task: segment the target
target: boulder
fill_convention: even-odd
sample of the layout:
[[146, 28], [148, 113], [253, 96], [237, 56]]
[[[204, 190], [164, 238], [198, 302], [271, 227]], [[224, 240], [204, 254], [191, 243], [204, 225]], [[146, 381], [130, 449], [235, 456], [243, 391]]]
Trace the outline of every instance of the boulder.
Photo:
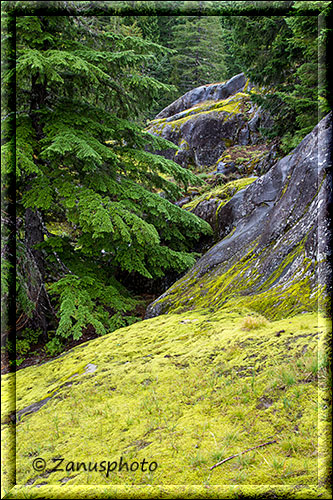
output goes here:
[[204, 85], [191, 90], [163, 109], [156, 117], [156, 119], [169, 117], [194, 106], [194, 105], [207, 100], [217, 100], [224, 99], [234, 94], [243, 90], [246, 84], [246, 78], [243, 72], [228, 80], [227, 82]]
[[162, 137], [177, 145], [180, 150], [168, 149], [156, 152], [175, 161], [184, 167], [212, 167], [218, 163], [224, 151], [232, 145], [251, 145], [262, 141], [259, 131], [264, 122], [267, 128], [272, 125], [269, 116], [251, 102], [251, 92], [257, 92], [243, 74], [234, 77], [225, 83], [202, 86], [190, 91], [159, 113], [149, 125], [147, 131], [151, 133]]
[[327, 261], [329, 251], [327, 205], [327, 199], [330, 188], [329, 169], [332, 143], [331, 114], [328, 114], [302, 141], [291, 153], [276, 163], [268, 172], [251, 183], [247, 188], [240, 190], [216, 212], [217, 234], [219, 240], [196, 264], [188, 273], [147, 308], [146, 319], [163, 313], [185, 311], [193, 308], [208, 307], [215, 309], [232, 304], [236, 307], [242, 304], [270, 318], [283, 317], [300, 312], [316, 310], [318, 303], [325, 308], [330, 286], [330, 271]]
[[216, 173], [225, 175], [229, 175], [231, 173], [237, 172], [237, 166], [236, 168], [235, 162], [227, 162], [219, 161], [216, 168]]
[[205, 199], [198, 203], [191, 211], [196, 215], [204, 220], [209, 223], [215, 234], [217, 230], [217, 216], [216, 216], [218, 208], [221, 203], [221, 200], [217, 198], [211, 198], [209, 199]]
[[180, 204], [183, 208], [192, 212], [210, 224], [213, 230], [213, 235], [210, 239], [210, 246], [214, 241], [217, 242], [218, 228], [218, 219], [217, 215], [219, 211], [236, 193], [255, 181], [256, 177], [250, 177], [240, 178], [228, 181], [226, 176], [225, 179], [224, 177], [225, 182], [216, 185], [185, 203]]

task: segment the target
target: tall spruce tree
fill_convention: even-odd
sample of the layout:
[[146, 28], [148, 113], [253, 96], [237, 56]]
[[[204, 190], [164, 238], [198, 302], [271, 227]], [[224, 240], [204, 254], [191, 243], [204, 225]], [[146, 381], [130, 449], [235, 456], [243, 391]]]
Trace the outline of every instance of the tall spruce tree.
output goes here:
[[[129, 314], [135, 306], [135, 300], [121, 283], [120, 276], [157, 278], [170, 270], [183, 271], [194, 263], [194, 256], [189, 251], [194, 241], [202, 234], [211, 233], [208, 224], [171, 203], [195, 177], [175, 163], [147, 151], [164, 148], [167, 142], [144, 131], [131, 120], [150, 104], [160, 90], [168, 91], [168, 87], [142, 73], [142, 65], [152, 62], [156, 54], [163, 54], [163, 49], [156, 44], [125, 32], [107, 29], [97, 18], [91, 19], [80, 16], [32, 15], [16, 17], [16, 138], [7, 133], [3, 150], [7, 170], [11, 169], [10, 152], [16, 139], [17, 215], [20, 226], [17, 234], [18, 316], [32, 319], [32, 325], [47, 330], [50, 326], [47, 312], [53, 309], [58, 318], [57, 335], [78, 339], [84, 328], [91, 324], [99, 335], [135, 320]], [[38, 282], [40, 294], [33, 295], [30, 287]], [[13, 70], [4, 75], [4, 84], [12, 78]], [[40, 308], [41, 292], [45, 296]]]
[[219, 17], [215, 16], [206, 16], [199, 15], [195, 16], [185, 16], [181, 18], [179, 23], [174, 25], [172, 46], [177, 52], [170, 59], [172, 66], [172, 71], [170, 81], [173, 84], [183, 93], [195, 87], [205, 84], [221, 81], [225, 78], [225, 73], [224, 54], [222, 38], [222, 30]]

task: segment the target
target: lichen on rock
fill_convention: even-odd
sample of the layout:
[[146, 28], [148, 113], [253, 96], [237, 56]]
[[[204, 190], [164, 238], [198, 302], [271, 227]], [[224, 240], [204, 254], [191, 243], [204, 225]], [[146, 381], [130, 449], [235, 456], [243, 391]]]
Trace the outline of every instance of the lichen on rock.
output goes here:
[[198, 307], [208, 307], [219, 308], [232, 302], [237, 308], [242, 302], [272, 319], [304, 311], [316, 310], [319, 304], [324, 310], [329, 300], [330, 272], [327, 260], [329, 242], [328, 237], [327, 198], [330, 184], [328, 173], [329, 164], [324, 161], [331, 149], [331, 120], [328, 114], [293, 152], [279, 161], [264, 175], [258, 178], [247, 187], [239, 191], [217, 211], [216, 233], [219, 240], [196, 264], [192, 269], [149, 307], [146, 314], [147, 318], [171, 311], [183, 311]]
[[[268, 113], [263, 111], [251, 102], [250, 98], [251, 94], [256, 91], [241, 73], [224, 84], [216, 84], [212, 86], [202, 86], [187, 93], [162, 111], [148, 126], [147, 131], [155, 135], [159, 135], [180, 147], [181, 155], [170, 149], [156, 152], [177, 162], [186, 168], [192, 165], [199, 167], [210, 167], [216, 163], [225, 149], [235, 144], [245, 145], [258, 143], [261, 139], [259, 129], [264, 123], [269, 126], [269, 119]], [[182, 145], [184, 141], [187, 145], [186, 150]]]

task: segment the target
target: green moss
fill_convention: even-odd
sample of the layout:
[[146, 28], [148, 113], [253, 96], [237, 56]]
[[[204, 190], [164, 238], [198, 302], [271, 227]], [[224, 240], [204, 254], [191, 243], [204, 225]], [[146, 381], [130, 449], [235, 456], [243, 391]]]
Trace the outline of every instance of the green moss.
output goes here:
[[[329, 322], [317, 312], [325, 290], [311, 285], [315, 266], [305, 256], [306, 238], [283, 259], [277, 269], [263, 282], [259, 265], [275, 249], [276, 241], [259, 253], [256, 241], [244, 256], [222, 265], [200, 278], [195, 274], [185, 276], [171, 287], [170, 293], [158, 302], [169, 306], [169, 314], [135, 324], [81, 345], [52, 361], [2, 376], [3, 486], [6, 498], [228, 498], [267, 496], [298, 498], [331, 498], [328, 488], [330, 420], [328, 398], [328, 342]], [[99, 464], [103, 461], [156, 462], [159, 467], [153, 472], [117, 470], [109, 474], [92, 470], [50, 472], [55, 457], [63, 457], [66, 465], [69, 461]], [[204, 192], [184, 208], [191, 210], [202, 200], [216, 198], [221, 200], [216, 212], [238, 191], [256, 179], [244, 178]], [[242, 93], [220, 103], [203, 103], [194, 109], [195, 113], [223, 112], [238, 113], [245, 98]], [[46, 398], [51, 399], [35, 413], [25, 414], [14, 426], [12, 414]], [[300, 259], [302, 272], [282, 286], [279, 280], [295, 259]], [[210, 466], [223, 459], [269, 440], [277, 442], [232, 459], [211, 471]], [[182, 124], [163, 119], [152, 122], [159, 134], [167, 124], [175, 128]], [[46, 471], [36, 472], [32, 465], [35, 457], [42, 457], [47, 463]], [[86, 370], [90, 363], [97, 367], [93, 374]], [[231, 238], [238, 230], [234, 227], [226, 238]]]
[[183, 499], [188, 499], [209, 498], [216, 499], [263, 498], [268, 498], [274, 495], [276, 498], [311, 499], [319, 497], [322, 499], [332, 499], [331, 491], [323, 486], [314, 486], [299, 484], [286, 486], [274, 485], [257, 485], [253, 486], [245, 485], [222, 485], [216, 486], [208, 484], [203, 486], [191, 485], [168, 485], [164, 486], [154, 485], [141, 486], [137, 485], [99, 486], [40, 486], [38, 488], [17, 486], [5, 498], [24, 499], [28, 498], [67, 499], [79, 499], [83, 498], [90, 499], [108, 499], [112, 498], [123, 499], [160, 499], [164, 498]]
[[[265, 262], [266, 258], [270, 260], [276, 242], [273, 242], [263, 250], [258, 253], [256, 241], [245, 255], [239, 258], [235, 255], [232, 262], [228, 261], [221, 264], [212, 271], [198, 278], [194, 275], [190, 277], [186, 275], [169, 289], [167, 298], [168, 311], [181, 312], [195, 308], [213, 307], [217, 309], [232, 305], [236, 308], [246, 306], [257, 312], [262, 314], [271, 319], [278, 319], [306, 311], [327, 310], [328, 304], [327, 294], [324, 286], [314, 286], [312, 277], [318, 262], [311, 263], [306, 259], [304, 248], [306, 237], [283, 259], [280, 264], [264, 282], [262, 278], [261, 267]], [[296, 270], [286, 283], [281, 284], [279, 280], [285, 271], [297, 258], [299, 262]]]
[[162, 119], [160, 120], [156, 120], [156, 123], [151, 123], [151, 125], [146, 130], [156, 135], [162, 136], [163, 132], [165, 128], [168, 124], [166, 121], [166, 119]]
[[218, 210], [230, 200], [232, 196], [252, 183], [257, 177], [252, 177], [248, 178], [244, 178], [231, 181], [221, 186], [214, 187], [213, 189], [209, 189], [189, 202], [182, 206], [187, 210], [192, 210], [200, 203], [205, 200], [209, 200], [215, 198], [223, 200], [219, 206]]
[[190, 147], [187, 141], [183, 138], [182, 138], [179, 143], [179, 148], [180, 148], [175, 154], [175, 158], [180, 152], [185, 150], [185, 151], [190, 149]]
[[249, 77], [246, 82], [244, 87], [243, 92], [247, 92], [248, 91], [248, 87], [250, 82]]
[[167, 118], [162, 118], [158, 119], [154, 119], [150, 121], [149, 122], [146, 128], [148, 129], [149, 128], [153, 125], [156, 126], [154, 125], [165, 123]]
[[247, 146], [233, 146], [232, 144], [228, 144], [226, 149], [216, 163], [216, 168], [219, 162], [228, 162], [233, 161], [237, 166], [242, 166], [242, 170], [249, 176], [254, 170], [256, 165], [268, 154], [268, 150], [267, 146], [263, 145], [258, 146], [257, 149], [253, 149], [254, 147], [253, 145]]
[[233, 142], [231, 139], [225, 138], [221, 138], [221, 139], [224, 143], [226, 148], [230, 148], [232, 146]]
[[180, 146], [182, 150], [189, 150], [190, 147], [187, 141], [183, 138], [182, 138], [179, 144], [179, 146]]
[[227, 120], [230, 114], [234, 114], [243, 113], [244, 106], [249, 100], [249, 94], [242, 92], [236, 93], [238, 94], [233, 95], [226, 99], [217, 101], [206, 101], [192, 107], [185, 111], [180, 118], [174, 120], [169, 118], [158, 119], [150, 122], [149, 126], [149, 130], [158, 135], [161, 135], [166, 126], [170, 126], [172, 130], [178, 129], [186, 122], [191, 119], [195, 119], [199, 116], [206, 115], [211, 113], [220, 115]]
[[206, 115], [211, 113], [226, 114], [228, 115], [241, 113], [243, 108], [244, 102], [248, 99], [248, 95], [244, 93], [240, 92], [226, 99], [218, 101], [213, 101], [205, 102], [188, 110], [185, 115], [180, 118], [171, 122], [178, 127], [190, 119], [195, 118], [195, 119], [199, 116]]
[[[244, 329], [244, 319], [252, 314], [249, 309], [223, 308], [212, 313], [206, 309], [158, 317], [136, 324], [82, 345], [53, 361], [19, 371], [16, 376], [17, 411], [56, 390], [48, 403], [35, 413], [27, 415], [16, 426], [16, 462], [17, 484], [49, 485], [57, 492], [57, 487], [67, 481], [62, 491], [85, 486], [104, 485], [106, 491], [121, 495], [126, 484], [142, 486], [141, 493], [149, 485], [166, 490], [173, 485], [201, 488], [209, 486], [219, 498], [226, 486], [236, 484], [257, 491], [258, 485], [283, 485], [292, 488], [300, 482], [309, 488], [317, 480], [318, 450], [322, 455], [325, 451], [317, 448], [318, 436], [318, 384], [324, 384], [326, 364], [314, 362], [323, 351], [322, 345], [328, 326], [326, 320], [315, 314], [305, 314], [282, 320], [259, 322], [255, 331]], [[41, 456], [52, 469], [52, 457], [64, 457], [65, 461], [86, 462], [119, 461], [121, 457], [129, 463], [145, 460], [159, 464], [153, 473], [116, 471], [105, 477], [105, 473], [93, 471], [38, 473], [32, 469], [32, 460]], [[212, 471], [210, 467], [219, 460], [274, 438], [276, 443], [228, 462]], [[30, 493], [31, 488], [22, 487], [14, 491], [19, 499]], [[98, 367], [94, 373], [85, 373], [84, 367], [93, 362]], [[6, 387], [15, 376], [7, 375], [2, 380]], [[32, 490], [37, 495], [44, 493], [46, 486]], [[326, 418], [326, 410], [320, 408], [322, 418]]]

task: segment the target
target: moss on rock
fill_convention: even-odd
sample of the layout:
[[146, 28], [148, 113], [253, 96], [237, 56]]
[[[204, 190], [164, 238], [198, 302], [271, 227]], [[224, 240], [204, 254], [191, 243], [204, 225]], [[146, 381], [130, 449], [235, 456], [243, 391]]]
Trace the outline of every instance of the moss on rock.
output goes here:
[[[227, 492], [234, 499], [237, 492], [230, 487], [237, 484], [248, 496], [267, 485], [273, 491], [283, 485], [290, 493], [302, 491], [306, 496], [318, 479], [318, 454], [322, 458], [328, 454], [317, 436], [327, 436], [326, 373], [328, 365], [325, 348], [328, 326], [327, 320], [315, 314], [305, 314], [277, 321], [257, 321], [257, 328], [248, 329], [244, 320], [253, 314], [248, 308], [223, 308], [211, 313], [208, 309], [157, 317], [122, 329], [77, 347], [55, 360], [18, 371], [16, 375], [17, 412], [44, 398], [51, 397], [37, 412], [23, 415], [16, 425], [16, 475], [18, 486], [6, 498], [58, 498], [60, 484], [62, 497], [70, 498], [71, 491], [81, 491], [78, 497], [86, 498], [84, 486], [104, 485], [103, 493], [114, 497], [136, 498], [136, 492], [149, 495], [149, 485], [155, 489], [155, 498], [163, 497], [177, 487], [177, 491], [201, 491], [204, 497], [221, 497]], [[155, 471], [128, 470], [100, 471], [101, 462], [120, 462], [121, 457], [126, 463], [157, 462]], [[238, 457], [213, 470], [209, 468], [220, 460], [270, 440], [276, 440], [273, 444]], [[14, 424], [8, 421], [8, 403], [3, 408], [4, 441], [8, 441]], [[315, 490], [326, 498], [325, 482], [327, 471], [325, 467], [319, 471], [320, 485]], [[76, 470], [76, 462], [98, 463], [98, 471]], [[13, 390], [14, 374], [4, 376], [2, 381], [5, 394]], [[71, 462], [69, 470], [53, 472], [55, 456], [64, 458], [64, 468]], [[32, 464], [35, 457], [42, 457], [48, 466], [42, 472], [33, 470]], [[93, 373], [86, 368], [91, 363], [97, 368]]]
[[253, 182], [257, 177], [250, 177], [248, 178], [243, 178], [228, 182], [226, 184], [212, 188], [206, 185], [205, 191], [183, 206], [184, 209], [188, 210], [192, 210], [198, 206], [202, 201], [209, 200], [213, 198], [217, 198], [223, 200], [223, 203], [219, 205], [219, 208], [229, 201], [233, 195], [240, 190], [243, 189]]
[[[160, 313], [169, 311], [176, 312], [182, 312], [193, 309], [210, 307], [212, 311], [231, 306], [237, 308], [246, 306], [253, 311], [264, 315], [270, 319], [279, 319], [304, 312], [315, 311], [319, 308], [325, 313], [328, 306], [328, 298], [325, 292], [325, 286], [313, 286], [316, 265], [309, 261], [304, 252], [304, 242], [301, 242], [292, 253], [288, 254], [266, 280], [263, 280], [262, 266], [266, 258], [270, 258], [274, 243], [263, 251], [258, 252], [256, 244], [249, 248], [247, 253], [239, 258], [235, 257], [233, 265], [229, 266], [229, 261], [219, 265], [209, 272], [200, 277], [196, 276], [195, 272], [190, 275], [186, 275], [169, 288], [167, 292], [155, 301], [154, 307], [160, 307]], [[295, 267], [295, 272], [291, 274], [287, 280], [282, 279], [285, 272], [293, 263]]]
[[225, 120], [229, 119], [229, 115], [233, 115], [243, 113], [246, 104], [250, 99], [249, 95], [243, 92], [240, 92], [236, 94], [229, 97], [229, 98], [217, 101], [206, 101], [198, 104], [189, 109], [168, 118], [155, 119], [150, 122], [147, 129], [152, 133], [160, 133], [166, 125], [169, 125], [172, 129], [180, 127], [189, 120], [194, 120], [203, 115], [208, 115], [212, 113], [216, 116], [221, 116]]
[[[252, 104], [250, 92], [238, 91], [225, 98], [214, 100], [210, 98], [200, 101], [189, 107], [169, 116], [155, 119], [148, 124], [147, 131], [154, 135], [160, 136], [174, 143], [189, 154], [181, 155], [173, 152], [173, 159], [182, 165], [187, 167], [191, 164], [190, 158], [194, 157], [196, 166], [213, 166], [224, 150], [237, 144], [250, 144], [258, 142], [258, 127], [260, 119], [257, 115], [258, 107]], [[251, 127], [251, 134], [249, 128], [249, 122], [255, 118], [255, 122]], [[181, 146], [184, 140], [187, 144], [185, 149]]]

